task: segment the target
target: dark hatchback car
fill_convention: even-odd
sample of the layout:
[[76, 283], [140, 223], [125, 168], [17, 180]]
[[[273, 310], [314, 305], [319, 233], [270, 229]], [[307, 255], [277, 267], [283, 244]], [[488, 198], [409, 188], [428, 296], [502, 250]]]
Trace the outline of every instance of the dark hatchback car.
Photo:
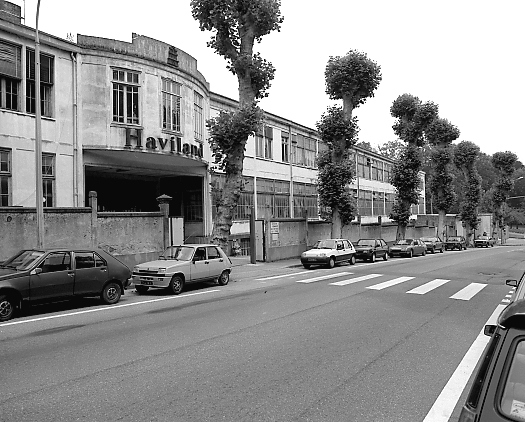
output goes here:
[[378, 257], [384, 260], [388, 260], [389, 256], [389, 247], [384, 239], [372, 238], [368, 238], [364, 239], [359, 239], [358, 241], [353, 243], [356, 253], [355, 257], [358, 259], [369, 260], [374, 263]]
[[445, 250], [452, 250], [456, 249], [461, 251], [462, 249], [466, 250], [467, 249], [467, 245], [465, 237], [461, 236], [449, 236], [445, 243]]
[[130, 283], [131, 271], [127, 266], [105, 251], [97, 249], [53, 249], [45, 250], [32, 249], [21, 251], [0, 264], [0, 321], [7, 321], [13, 317], [17, 309], [21, 309], [23, 304], [33, 304], [87, 296], [99, 296], [104, 303], [113, 304], [118, 302], [125, 289]]
[[399, 256], [405, 256], [411, 258], [414, 256], [419, 255], [426, 256], [427, 247], [425, 243], [418, 239], [399, 239], [395, 244], [390, 247], [390, 254], [392, 257]]
[[466, 401], [459, 418], [459, 422], [487, 422], [510, 421], [525, 421], [525, 300], [519, 300], [507, 306], [498, 318], [497, 325], [485, 325], [485, 334], [490, 335], [491, 338], [478, 364], [478, 369]]

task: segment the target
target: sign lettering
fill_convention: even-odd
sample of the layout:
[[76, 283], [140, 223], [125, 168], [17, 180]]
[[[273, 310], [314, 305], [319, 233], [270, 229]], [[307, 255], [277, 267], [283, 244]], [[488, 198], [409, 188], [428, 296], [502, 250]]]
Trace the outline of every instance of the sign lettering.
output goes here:
[[126, 128], [126, 136], [125, 147], [128, 148], [142, 149], [143, 147], [149, 150], [157, 151], [155, 150], [165, 151], [178, 154], [182, 154], [199, 158], [203, 157], [203, 144], [197, 144], [183, 143], [182, 138], [173, 136], [167, 138], [147, 136], [144, 146], [142, 142], [142, 129], [136, 129]]

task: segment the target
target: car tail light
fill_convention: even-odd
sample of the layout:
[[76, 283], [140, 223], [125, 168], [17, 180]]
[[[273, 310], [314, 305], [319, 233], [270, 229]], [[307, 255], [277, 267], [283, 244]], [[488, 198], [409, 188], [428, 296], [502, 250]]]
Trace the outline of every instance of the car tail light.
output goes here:
[[477, 415], [466, 406], [465, 405], [462, 409], [458, 422], [476, 422], [477, 418]]

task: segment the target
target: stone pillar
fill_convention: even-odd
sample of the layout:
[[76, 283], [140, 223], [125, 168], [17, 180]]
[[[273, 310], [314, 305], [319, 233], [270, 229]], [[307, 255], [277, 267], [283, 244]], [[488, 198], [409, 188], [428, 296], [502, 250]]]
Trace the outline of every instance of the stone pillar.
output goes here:
[[89, 205], [91, 208], [91, 248], [98, 248], [98, 219], [97, 215], [98, 207], [97, 192], [93, 191], [89, 191]]
[[169, 203], [173, 198], [165, 194], [156, 198], [160, 209], [163, 214], [163, 251], [169, 246], [171, 242], [169, 236]]

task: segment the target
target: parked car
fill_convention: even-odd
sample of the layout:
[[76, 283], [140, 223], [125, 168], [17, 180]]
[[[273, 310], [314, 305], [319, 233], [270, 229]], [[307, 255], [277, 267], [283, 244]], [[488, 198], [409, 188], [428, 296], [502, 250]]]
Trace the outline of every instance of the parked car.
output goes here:
[[323, 239], [316, 242], [312, 248], [302, 253], [300, 258], [303, 266], [307, 269], [314, 265], [325, 265], [332, 269], [337, 263], [348, 262], [352, 265], [356, 263], [356, 251], [352, 243], [347, 239]]
[[385, 240], [380, 238], [363, 238], [365, 239], [360, 239], [354, 244], [356, 252], [356, 259], [370, 260], [371, 262], [375, 262], [377, 258], [383, 258], [383, 260], [388, 260], [389, 256], [389, 248]]
[[185, 285], [191, 283], [212, 280], [223, 286], [228, 284], [232, 266], [231, 261], [219, 246], [212, 244], [187, 244], [185, 245], [174, 245], [167, 248], [158, 260], [142, 263], [133, 268], [132, 278], [136, 291], [140, 294], [145, 293], [150, 288], [164, 288], [176, 295], [181, 293]]
[[406, 256], [411, 258], [416, 255], [426, 256], [427, 247], [425, 243], [418, 239], [408, 238], [410, 239], [401, 239], [397, 241], [390, 248], [390, 254], [392, 257], [399, 256]]
[[427, 251], [434, 254], [437, 250], [441, 253], [445, 252], [444, 251], [444, 245], [442, 241], [439, 237], [423, 237], [419, 239], [426, 245]]
[[86, 296], [100, 296], [101, 300], [111, 305], [118, 302], [125, 288], [129, 286], [131, 273], [128, 267], [112, 255], [100, 249], [75, 249], [57, 248], [55, 249], [30, 249], [22, 250], [0, 264], [0, 321], [8, 321], [24, 304], [32, 304]]
[[465, 237], [461, 236], [451, 236], [446, 240], [445, 245], [445, 250], [453, 250], [455, 249], [460, 250], [464, 249], [465, 250], [467, 249], [467, 245]]
[[509, 421], [525, 421], [525, 300], [520, 300], [511, 304], [504, 309], [498, 318], [497, 325], [486, 325], [484, 331], [491, 338], [478, 364], [477, 372], [459, 418], [459, 422], [486, 422]]
[[474, 241], [474, 246], [477, 247], [493, 247], [496, 243], [496, 239], [492, 237], [484, 235], [479, 235]]

